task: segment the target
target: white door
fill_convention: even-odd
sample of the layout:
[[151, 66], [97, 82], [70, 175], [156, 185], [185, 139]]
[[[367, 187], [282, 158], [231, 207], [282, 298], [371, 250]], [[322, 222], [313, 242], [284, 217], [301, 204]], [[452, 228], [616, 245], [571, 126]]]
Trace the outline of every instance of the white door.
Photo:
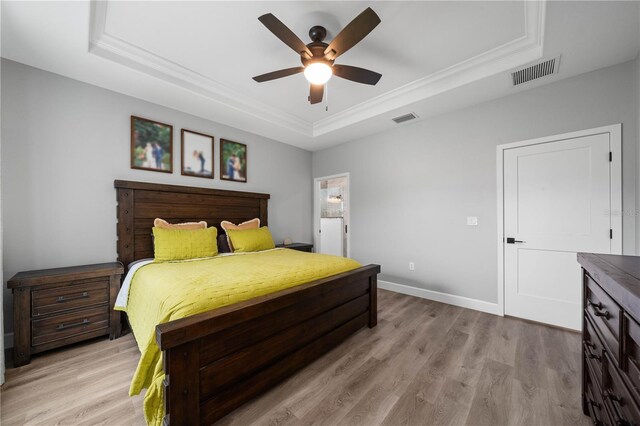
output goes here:
[[505, 314], [573, 329], [581, 329], [581, 288], [580, 267], [576, 260], [576, 252], [612, 253], [611, 229], [610, 133], [601, 133], [504, 150], [504, 252]]

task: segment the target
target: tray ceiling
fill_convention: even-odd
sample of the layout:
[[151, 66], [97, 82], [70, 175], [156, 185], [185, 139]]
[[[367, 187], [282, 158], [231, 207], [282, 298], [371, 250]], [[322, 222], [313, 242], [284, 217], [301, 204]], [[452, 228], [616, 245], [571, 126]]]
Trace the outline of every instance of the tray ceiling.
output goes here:
[[[3, 3], [2, 48], [5, 57], [155, 102], [312, 150], [393, 126], [389, 117], [414, 110], [424, 117], [424, 103], [438, 99], [443, 109], [464, 106], [462, 92], [471, 89], [468, 99], [476, 102], [496, 95], [491, 78], [501, 74], [504, 79], [499, 88], [505, 93], [507, 71], [547, 56], [550, 41], [547, 33], [556, 28], [547, 26], [559, 4], [531, 1], [413, 2], [137, 2], [102, 1], [98, 2]], [[372, 6], [383, 22], [360, 43], [336, 62], [372, 69], [384, 75], [376, 87], [362, 85], [334, 77], [329, 81], [326, 102], [316, 105], [307, 103], [308, 84], [301, 74], [266, 83], [256, 83], [250, 77], [266, 72], [299, 65], [299, 57], [260, 24], [256, 17], [268, 12], [273, 13], [307, 43], [309, 27], [322, 24], [328, 31], [328, 41], [366, 6]], [[595, 14], [604, 19], [624, 19], [618, 25], [622, 35], [638, 30], [625, 16], [631, 8], [622, 4], [602, 14], [603, 9], [574, 2], [574, 19], [565, 29], [575, 32]], [[606, 58], [608, 62], [629, 56], [638, 43], [637, 37], [620, 48], [623, 52]], [[384, 117], [386, 126], [370, 125]], [[564, 14], [573, 7], [563, 2]], [[56, 41], [55, 57], [49, 44]], [[441, 99], [448, 92], [451, 99]]]

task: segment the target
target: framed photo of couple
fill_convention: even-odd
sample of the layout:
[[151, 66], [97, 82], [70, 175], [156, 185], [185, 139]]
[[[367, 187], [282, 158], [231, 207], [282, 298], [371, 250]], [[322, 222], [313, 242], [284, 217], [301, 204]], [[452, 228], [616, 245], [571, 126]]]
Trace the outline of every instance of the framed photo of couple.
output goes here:
[[221, 138], [220, 145], [220, 179], [239, 182], [247, 182], [247, 145], [240, 143], [227, 140]]
[[214, 137], [209, 135], [184, 129], [181, 129], [181, 174], [183, 175], [214, 179], [213, 163], [214, 155]]
[[136, 169], [148, 170], [168, 173], [172, 173], [173, 169], [172, 149], [173, 147], [173, 126], [147, 119], [135, 116], [131, 116], [131, 168]]
[[[173, 126], [171, 125], [131, 115], [131, 168], [168, 173], [173, 173]], [[214, 179], [214, 137], [206, 134], [185, 129], [181, 129], [181, 175]], [[247, 144], [221, 139], [220, 144], [220, 179], [229, 181], [242, 182], [247, 182]]]

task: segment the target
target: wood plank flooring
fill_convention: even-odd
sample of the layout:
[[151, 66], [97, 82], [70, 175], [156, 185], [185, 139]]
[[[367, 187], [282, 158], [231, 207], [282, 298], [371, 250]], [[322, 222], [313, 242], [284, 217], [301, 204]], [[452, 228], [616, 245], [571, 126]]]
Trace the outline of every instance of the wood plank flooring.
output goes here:
[[[591, 422], [580, 410], [580, 334], [511, 318], [505, 318], [385, 291], [379, 291], [379, 322], [376, 328], [362, 330], [334, 350], [267, 393], [240, 408], [220, 421], [220, 425], [585, 425]], [[96, 425], [143, 425], [142, 396], [128, 397], [128, 387], [140, 354], [131, 334], [114, 341], [99, 340], [33, 357], [31, 364], [6, 371], [6, 382], [0, 390], [0, 420], [3, 425]]]

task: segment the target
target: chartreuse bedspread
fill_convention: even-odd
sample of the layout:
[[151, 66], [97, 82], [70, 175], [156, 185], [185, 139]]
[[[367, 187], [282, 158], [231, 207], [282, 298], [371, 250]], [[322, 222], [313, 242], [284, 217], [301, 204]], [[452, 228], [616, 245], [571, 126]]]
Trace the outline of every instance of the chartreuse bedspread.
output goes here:
[[304, 253], [288, 249], [275, 249], [261, 252], [227, 255], [200, 260], [154, 263], [142, 267], [136, 271], [130, 286], [126, 307], [119, 309], [126, 311], [141, 353], [141, 357], [130, 386], [130, 395], [139, 394], [142, 389], [148, 388], [144, 399], [144, 412], [147, 423], [153, 425], [161, 424], [163, 413], [162, 383], [164, 376], [160, 351], [155, 341], [155, 325], [203, 312], [358, 268], [361, 264], [351, 259], [326, 255]]

